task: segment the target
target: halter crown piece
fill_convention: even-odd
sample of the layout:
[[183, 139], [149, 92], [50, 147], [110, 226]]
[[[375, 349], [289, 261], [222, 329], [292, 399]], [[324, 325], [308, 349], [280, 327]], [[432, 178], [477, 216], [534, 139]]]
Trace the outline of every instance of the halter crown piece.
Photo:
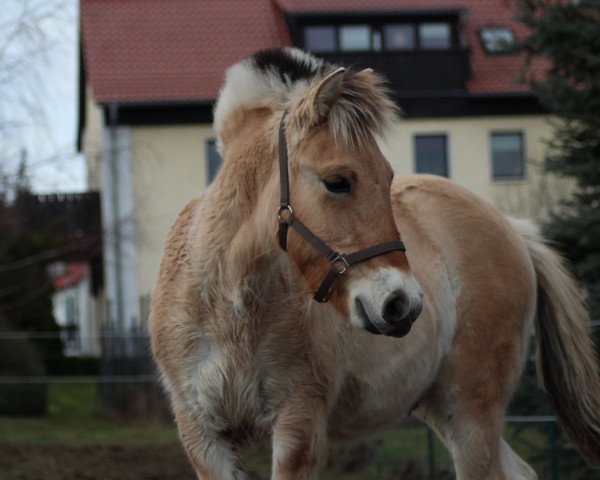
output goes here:
[[352, 265], [376, 256], [398, 250], [405, 251], [405, 244], [399, 240], [386, 242], [349, 254], [340, 253], [331, 249], [295, 217], [290, 203], [289, 190], [288, 155], [284, 121], [287, 114], [287, 110], [283, 113], [279, 126], [279, 156], [280, 178], [280, 206], [278, 210], [278, 220], [279, 224], [278, 233], [279, 245], [285, 252], [287, 248], [287, 240], [288, 226], [294, 228], [299, 235], [315, 249], [326, 257], [331, 266], [330, 270], [315, 293], [313, 297], [317, 302], [324, 303], [328, 301], [328, 294], [335, 280], [347, 270]]

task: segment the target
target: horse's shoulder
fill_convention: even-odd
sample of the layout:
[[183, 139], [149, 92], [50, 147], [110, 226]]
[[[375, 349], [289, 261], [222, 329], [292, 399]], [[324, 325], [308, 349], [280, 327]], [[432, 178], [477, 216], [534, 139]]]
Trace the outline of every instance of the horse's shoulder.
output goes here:
[[[392, 201], [395, 212], [395, 218], [400, 230], [410, 238], [411, 229], [419, 232], [419, 241], [414, 243], [413, 248], [422, 248], [424, 242], [435, 245], [441, 256], [464, 270], [459, 274], [465, 278], [471, 273], [479, 276], [483, 270], [489, 276], [492, 270], [498, 274], [511, 270], [519, 273], [526, 283], [530, 278], [530, 265], [526, 248], [521, 236], [507, 216], [488, 200], [453, 181], [431, 175], [412, 175], [396, 179], [392, 189]], [[472, 258], [478, 258], [477, 262], [473, 262]]]
[[182, 267], [190, 264], [190, 255], [188, 239], [189, 235], [189, 231], [195, 215], [203, 200], [203, 194], [193, 198], [182, 210], [177, 217], [168, 234], [160, 267], [159, 280], [162, 282], [172, 280]]

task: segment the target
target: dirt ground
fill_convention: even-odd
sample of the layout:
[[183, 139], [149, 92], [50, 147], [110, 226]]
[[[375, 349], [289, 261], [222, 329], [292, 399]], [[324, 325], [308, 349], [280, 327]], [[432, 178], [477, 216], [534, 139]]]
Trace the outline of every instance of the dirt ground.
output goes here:
[[[72, 446], [47, 446], [0, 443], [0, 480], [195, 480], [195, 476], [182, 449], [177, 445], [150, 446], [130, 445]], [[330, 465], [321, 473], [324, 480], [340, 479], [357, 480], [412, 480], [425, 478], [423, 474], [414, 462], [409, 462], [396, 470], [376, 473], [368, 467], [373, 451], [360, 445], [337, 453], [338, 461], [336, 465]], [[268, 474], [261, 463], [256, 464], [257, 458], [255, 458], [255, 466], [247, 465], [250, 478], [256, 479], [267, 478]], [[451, 478], [441, 474], [440, 480]], [[259, 462], [265, 463], [265, 458], [260, 458]]]
[[195, 476], [182, 449], [177, 446], [135, 446], [113, 445], [88, 447], [11, 445], [0, 444], [0, 479], [5, 480], [178, 480], [194, 480]]

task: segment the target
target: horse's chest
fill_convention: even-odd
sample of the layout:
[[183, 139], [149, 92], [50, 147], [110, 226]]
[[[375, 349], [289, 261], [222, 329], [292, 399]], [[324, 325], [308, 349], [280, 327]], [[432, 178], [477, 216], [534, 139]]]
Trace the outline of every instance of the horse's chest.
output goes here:
[[345, 347], [347, 360], [337, 399], [330, 418], [330, 432], [333, 437], [352, 437], [359, 433], [389, 428], [400, 423], [408, 417], [424, 393], [434, 380], [439, 366], [439, 357], [438, 349], [432, 348], [419, 328], [410, 335], [400, 340], [364, 335], [349, 341]]
[[204, 417], [218, 423], [223, 431], [232, 431], [237, 428], [249, 428], [257, 423], [261, 423], [261, 418], [269, 417], [268, 406], [264, 399], [264, 382], [261, 377], [261, 372], [255, 362], [249, 361], [247, 356], [240, 351], [233, 353], [212, 343], [209, 347], [203, 346], [190, 364], [188, 371], [189, 377], [187, 383], [188, 397], [197, 411]]

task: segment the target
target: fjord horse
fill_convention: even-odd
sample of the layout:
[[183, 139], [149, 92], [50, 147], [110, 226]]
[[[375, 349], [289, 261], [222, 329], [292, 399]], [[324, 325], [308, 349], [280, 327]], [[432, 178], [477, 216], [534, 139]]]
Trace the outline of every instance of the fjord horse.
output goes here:
[[246, 480], [240, 447], [260, 435], [272, 439], [272, 479], [316, 479], [328, 439], [349, 438], [398, 425], [412, 414], [428, 423], [449, 448], [460, 480], [533, 479], [536, 473], [502, 439], [504, 411], [520, 376], [531, 332], [537, 328], [541, 377], [565, 429], [591, 461], [600, 459], [600, 392], [598, 373], [578, 286], [529, 223], [508, 221], [494, 206], [447, 180], [426, 176], [396, 178], [375, 142], [395, 121], [395, 108], [379, 77], [368, 69], [360, 72], [336, 68], [294, 48], [260, 52], [229, 68], [215, 111], [215, 128], [224, 165], [212, 185], [181, 212], [168, 237], [153, 300], [150, 323], [153, 351], [169, 393], [182, 443], [200, 480]]

